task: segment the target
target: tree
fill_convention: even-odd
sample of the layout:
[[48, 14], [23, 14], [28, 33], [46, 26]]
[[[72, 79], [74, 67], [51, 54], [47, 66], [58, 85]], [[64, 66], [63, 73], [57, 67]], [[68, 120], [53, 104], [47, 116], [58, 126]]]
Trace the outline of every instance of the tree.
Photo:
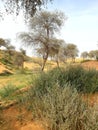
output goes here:
[[17, 52], [19, 53], [16, 52], [15, 56], [14, 63], [18, 68], [22, 68], [23, 70], [23, 65], [25, 58], [24, 60], [24, 55], [20, 52], [21, 53]]
[[1, 46], [6, 47], [7, 47], [9, 43], [9, 40], [7, 39], [0, 38], [0, 47], [3, 47]]
[[89, 58], [95, 58], [95, 55], [93, 50], [91, 50], [88, 54]]
[[56, 62], [58, 67], [59, 67], [59, 61], [61, 58], [61, 49], [63, 44], [65, 44], [65, 41], [61, 39], [58, 39], [54, 38], [53, 40], [52, 38], [51, 44], [49, 50], [49, 56], [53, 57], [54, 58]]
[[95, 50], [95, 59], [98, 60], [98, 50]]
[[46, 5], [47, 3], [53, 1], [51, 0], [2, 0], [2, 1], [4, 5], [5, 10], [7, 13], [14, 14], [16, 13], [16, 15], [20, 15], [19, 14], [21, 10], [24, 12], [25, 16], [29, 16], [27, 15], [33, 16], [38, 8], [41, 8], [42, 5]]
[[8, 58], [9, 56], [9, 60], [13, 60], [11, 58], [11, 55], [12, 57], [14, 53], [13, 52], [15, 51], [15, 47], [13, 45], [9, 44], [7, 47], [7, 51], [9, 55]]
[[98, 50], [91, 50], [88, 55], [90, 56], [88, 57], [98, 60]]
[[88, 53], [89, 52], [85, 51], [81, 53], [81, 58], [82, 56], [83, 60], [88, 57]]
[[47, 60], [50, 53], [50, 49], [52, 45], [52, 43], [54, 43], [56, 46], [56, 42], [53, 42], [54, 40], [55, 33], [57, 33], [60, 29], [64, 22], [65, 18], [63, 13], [61, 12], [57, 12], [59, 11], [51, 12], [43, 11], [41, 12], [40, 12], [35, 15], [34, 16], [30, 21], [29, 25], [30, 29], [30, 32], [26, 33], [21, 33], [19, 36], [22, 40], [24, 43], [24, 45], [30, 46], [30, 47], [34, 45], [36, 46], [38, 51], [42, 53], [43, 59], [43, 64], [42, 69], [43, 71]]
[[20, 48], [20, 52], [24, 55], [26, 55], [26, 50], [25, 50], [22, 48]]
[[63, 51], [65, 57], [68, 58], [72, 58], [72, 61], [75, 62], [76, 55], [77, 57], [78, 55], [78, 50], [76, 45], [71, 43], [68, 43], [64, 49], [64, 53]]

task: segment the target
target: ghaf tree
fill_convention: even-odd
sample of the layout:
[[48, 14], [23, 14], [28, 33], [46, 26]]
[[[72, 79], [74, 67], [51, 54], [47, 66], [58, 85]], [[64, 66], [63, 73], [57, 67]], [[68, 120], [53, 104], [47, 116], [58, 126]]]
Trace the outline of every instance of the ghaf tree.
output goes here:
[[[30, 46], [30, 47], [34, 45], [35, 46], [37, 47], [37, 51], [40, 50], [42, 51], [43, 62], [42, 71], [43, 71], [47, 60], [49, 56], [50, 50], [52, 49], [51, 47], [52, 43], [54, 43], [55, 34], [60, 31], [60, 29], [62, 26], [64, 22], [65, 18], [64, 14], [61, 12], [56, 11], [52, 12], [43, 11], [36, 13], [32, 19], [31, 19], [29, 23], [30, 31], [26, 33], [21, 33], [19, 36], [24, 43], [25, 43], [24, 45]], [[55, 44], [56, 46], [56, 41]]]

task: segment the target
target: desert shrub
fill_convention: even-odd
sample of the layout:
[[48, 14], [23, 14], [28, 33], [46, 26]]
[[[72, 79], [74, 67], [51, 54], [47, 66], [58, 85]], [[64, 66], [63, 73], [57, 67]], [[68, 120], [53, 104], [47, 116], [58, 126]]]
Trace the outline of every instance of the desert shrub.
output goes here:
[[[97, 81], [98, 77], [98, 71], [97, 71], [93, 69], [88, 69], [90, 70], [85, 69], [81, 66], [68, 66], [62, 73], [61, 72], [62, 76], [59, 76], [60, 85], [62, 86], [65, 82], [65, 81], [69, 83], [74, 87], [76, 88], [78, 92], [89, 93], [91, 93], [97, 91], [98, 85], [98, 79]], [[63, 82], [62, 80], [63, 78]]]
[[64, 87], [64, 84], [69, 83], [71, 84], [73, 88], [76, 88], [78, 92], [86, 93], [90, 93], [98, 91], [98, 71], [97, 71], [93, 69], [88, 69], [90, 70], [85, 69], [81, 66], [69, 66], [67, 67], [65, 68], [67, 69], [62, 68], [60, 69], [56, 68], [48, 72], [40, 74], [40, 75], [35, 82], [34, 86], [37, 86], [38, 89], [44, 93], [45, 93], [46, 90], [44, 89], [47, 87], [51, 87], [56, 83], [57, 83], [62, 87]]
[[48, 93], [44, 93], [44, 94], [35, 87], [32, 88], [28, 93], [28, 95], [26, 95], [25, 102], [27, 101], [28, 107], [31, 108], [32, 112], [33, 119], [40, 119], [45, 127], [46, 130], [97, 130], [98, 128], [98, 112], [93, 108], [92, 108], [86, 104], [78, 93], [76, 89], [72, 89], [72, 87], [71, 85], [66, 83], [63, 87], [59, 86], [57, 82], [54, 86], [50, 87], [46, 87], [45, 90]]

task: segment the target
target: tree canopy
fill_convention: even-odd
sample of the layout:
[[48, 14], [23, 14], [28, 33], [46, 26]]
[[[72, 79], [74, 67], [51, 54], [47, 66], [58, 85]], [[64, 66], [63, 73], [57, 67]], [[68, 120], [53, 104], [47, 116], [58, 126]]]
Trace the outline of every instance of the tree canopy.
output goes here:
[[16, 13], [17, 16], [21, 10], [24, 12], [25, 16], [29, 16], [27, 15], [33, 16], [37, 9], [40, 8], [42, 7], [40, 6], [47, 4], [49, 2], [54, 1], [52, 0], [1, 0], [3, 3], [5, 10], [7, 13], [12, 13], [10, 14], [15, 13]]

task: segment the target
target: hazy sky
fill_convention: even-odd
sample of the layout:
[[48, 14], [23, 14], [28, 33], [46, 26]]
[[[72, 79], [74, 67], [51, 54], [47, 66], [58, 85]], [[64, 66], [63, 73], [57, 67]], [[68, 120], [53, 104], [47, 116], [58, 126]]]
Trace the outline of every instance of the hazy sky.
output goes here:
[[[72, 43], [76, 44], [80, 52], [93, 50], [98, 49], [98, 13], [98, 0], [54, 0], [53, 3], [54, 4], [49, 4], [48, 7], [49, 10], [53, 10], [57, 9], [63, 11], [68, 18], [66, 22], [65, 20], [65, 24], [61, 31], [61, 35], [60, 37], [64, 39], [67, 43]], [[2, 22], [0, 22], [0, 37], [9, 38], [15, 38], [15, 34], [18, 32], [23, 31], [26, 29], [24, 25], [21, 17], [18, 18], [16, 22], [14, 21], [12, 21], [11, 17], [6, 17], [6, 20]], [[18, 46], [19, 46], [19, 44], [15, 45]]]
[[98, 49], [98, 45], [97, 47], [98, 41], [98, 0], [54, 0], [54, 4], [50, 6], [52, 9], [54, 8], [62, 10], [68, 18], [68, 19], [69, 20], [65, 21], [65, 25], [62, 30], [61, 32], [61, 36], [64, 38], [67, 43], [72, 43], [76, 44], [80, 52], [87, 51], [95, 49]]

